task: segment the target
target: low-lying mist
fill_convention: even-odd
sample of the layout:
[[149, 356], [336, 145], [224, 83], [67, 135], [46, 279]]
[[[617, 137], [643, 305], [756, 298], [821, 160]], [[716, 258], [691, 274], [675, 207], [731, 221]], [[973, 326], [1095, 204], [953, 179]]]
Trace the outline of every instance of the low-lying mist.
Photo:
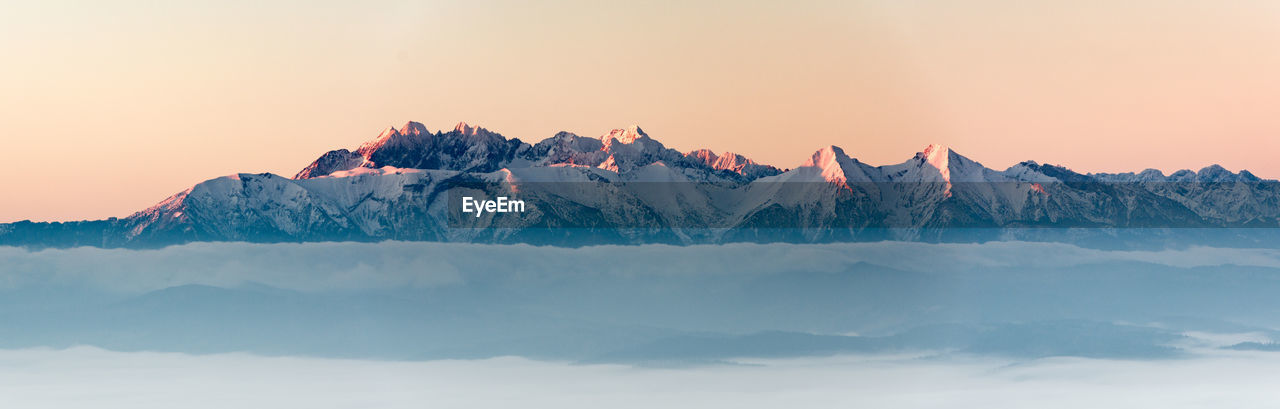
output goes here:
[[589, 363], [668, 364], [720, 364], [748, 358], [786, 358], [927, 351], [1024, 359], [1066, 356], [1150, 360], [1186, 358], [1186, 333], [1253, 333], [1260, 337], [1236, 348], [1267, 350], [1280, 325], [1280, 250], [1194, 247], [1156, 251], [1095, 250], [1065, 244], [1013, 242], [974, 244], [881, 243], [602, 246], [578, 248], [466, 244], [390, 242], [290, 244], [203, 243], [148, 250], [82, 248], [34, 251], [0, 247], [0, 348], [94, 346], [119, 351], [165, 351], [187, 353], [246, 352], [265, 355], [404, 360], [471, 359], [510, 356]]
[[387, 408], [455, 407], [478, 408], [648, 408], [657, 407], [686, 408], [870, 407], [891, 409], [930, 408], [1040, 408], [1157, 407], [1161, 408], [1276, 407], [1280, 399], [1274, 392], [1280, 355], [1255, 352], [1212, 352], [1193, 359], [1143, 361], [1073, 358], [1050, 358], [1028, 361], [970, 356], [942, 358], [926, 355], [851, 355], [816, 358], [753, 361], [748, 365], [713, 365], [671, 368], [637, 367], [618, 365], [579, 365], [505, 357], [481, 360], [412, 362], [263, 357], [245, 354], [195, 355], [141, 352], [113, 352], [87, 347], [64, 349], [0, 350], [0, 405], [35, 409], [92, 406], [96, 408], [224, 408], [228, 407]]

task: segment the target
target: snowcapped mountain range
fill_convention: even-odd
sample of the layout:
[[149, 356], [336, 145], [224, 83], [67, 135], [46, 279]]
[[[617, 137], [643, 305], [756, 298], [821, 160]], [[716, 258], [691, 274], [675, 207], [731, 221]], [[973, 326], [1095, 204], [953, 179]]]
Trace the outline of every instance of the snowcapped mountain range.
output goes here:
[[[97, 221], [58, 223], [22, 222], [0, 225], [0, 244], [40, 247], [55, 246], [150, 247], [197, 241], [246, 241], [259, 242], [412, 240], [565, 244], [665, 242], [679, 244], [743, 241], [816, 241], [921, 238], [921, 231], [961, 227], [1002, 229], [1040, 227], [1077, 228], [1280, 227], [1280, 184], [1217, 166], [1165, 175], [1157, 170], [1117, 174], [1081, 174], [1062, 167], [1027, 161], [1003, 170], [989, 169], [943, 145], [930, 145], [903, 163], [881, 166], [865, 164], [834, 145], [817, 150], [802, 166], [784, 171], [729, 152], [718, 154], [705, 149], [683, 152], [668, 148], [638, 127], [612, 130], [597, 138], [561, 132], [534, 145], [462, 122], [448, 131], [431, 132], [421, 123], [409, 122], [399, 128], [391, 127], [357, 148], [328, 151], [291, 178], [270, 174], [239, 174], [207, 180], [126, 218]], [[528, 212], [460, 218], [450, 199], [458, 191], [520, 198], [532, 204]]]
[[512, 168], [547, 167], [595, 167], [621, 174], [658, 162], [677, 166], [696, 179], [743, 182], [780, 173], [775, 167], [758, 164], [740, 155], [729, 153], [718, 155], [708, 150], [698, 150], [686, 154], [666, 147], [636, 126], [625, 129], [615, 129], [598, 138], [583, 137], [569, 132], [562, 132], [533, 145], [464, 123], [457, 124], [452, 131], [430, 133], [422, 123], [409, 122], [400, 128], [391, 127], [353, 151], [341, 149], [328, 152], [298, 173], [293, 179], [311, 179], [359, 169], [378, 169], [386, 167], [407, 169], [448, 170], [472, 173], [487, 173]]

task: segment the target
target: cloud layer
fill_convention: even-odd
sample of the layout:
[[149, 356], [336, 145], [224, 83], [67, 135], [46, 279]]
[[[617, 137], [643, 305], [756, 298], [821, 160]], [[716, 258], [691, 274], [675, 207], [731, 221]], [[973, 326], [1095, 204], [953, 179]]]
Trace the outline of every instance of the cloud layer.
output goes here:
[[515, 406], [530, 408], [761, 408], [794, 407], [957, 408], [1018, 407], [1055, 408], [1118, 407], [1204, 408], [1209, 407], [1275, 407], [1280, 401], [1274, 391], [1280, 355], [1264, 353], [1215, 353], [1194, 359], [1159, 361], [1123, 361], [1065, 358], [1020, 362], [962, 357], [938, 359], [903, 356], [852, 356], [799, 360], [760, 361], [750, 366], [711, 366], [687, 368], [635, 368], [611, 365], [574, 365], [509, 358], [468, 361], [400, 362], [291, 358], [267, 358], [243, 354], [202, 355], [109, 352], [85, 346], [62, 350], [0, 350], [0, 403], [6, 407], [52, 408], [91, 406], [101, 408], [195, 408], [256, 407], [503, 408]]
[[586, 276], [597, 275], [755, 275], [788, 272], [838, 273], [858, 263], [870, 263], [908, 271], [935, 272], [960, 272], [1000, 267], [1035, 269], [1120, 261], [1141, 262], [1174, 267], [1233, 265], [1280, 268], [1280, 250], [1194, 247], [1190, 249], [1150, 251], [1113, 251], [1088, 249], [1062, 243], [1000, 242], [977, 244], [939, 244], [900, 242], [826, 244], [810, 245], [770, 244], [604, 246], [576, 248], [413, 242], [372, 243], [251, 244], [245, 243], [198, 243], [153, 250], [80, 248], [33, 251], [0, 246], [0, 288], [12, 289], [46, 285], [85, 286], [125, 293], [138, 293], [186, 284], [201, 284], [228, 287], [254, 282], [300, 291], [328, 291], [445, 286], [487, 274]]
[[[857, 356], [778, 360], [747, 360], [748, 365], [717, 365], [671, 368], [583, 365], [513, 358], [460, 361], [385, 361], [259, 356], [241, 353], [204, 355], [145, 352], [114, 352], [93, 348], [0, 350], [0, 406], [40, 408], [92, 406], [109, 408], [228, 407], [469, 407], [639, 407], [875, 407], [880, 408], [981, 407], [1275, 407], [1280, 401], [1273, 392], [1280, 353], [1213, 350], [1241, 341], [1268, 341], [1271, 333], [1245, 332], [1233, 334], [1193, 333], [1179, 345], [1194, 353], [1189, 358], [1146, 361], [1069, 358], [1013, 359], [963, 355]], [[0, 288], [43, 298], [43, 292], [21, 290], [49, 286], [81, 286], [131, 295], [190, 283], [232, 287], [253, 282], [304, 292], [319, 292], [448, 287], [502, 273], [501, 283], [541, 294], [558, 288], [603, 290], [634, 281], [595, 278], [694, 277], [749, 282], [766, 275], [794, 272], [840, 273], [858, 270], [861, 262], [915, 272], [973, 274], [993, 269], [1035, 269], [1137, 262], [1177, 268], [1234, 265], [1280, 268], [1280, 250], [1198, 248], [1156, 251], [1103, 251], [1062, 244], [1007, 242], [979, 244], [873, 243], [807, 245], [605, 246], [574, 249], [530, 246], [392, 242], [377, 244], [347, 243], [281, 244], [201, 243], [154, 250], [109, 250], [92, 248], [34, 251], [0, 247]], [[582, 323], [614, 318], [628, 324], [647, 324], [649, 315], [622, 315], [636, 304], [659, 316], [673, 300], [654, 295], [671, 295], [674, 283], [696, 284], [700, 281], [648, 280], [658, 292], [639, 285], [632, 304], [618, 294], [559, 304], [570, 297], [551, 293], [546, 303], [515, 303], [511, 311], [552, 311], [557, 318], [592, 307], [604, 311], [602, 317], [583, 315]], [[212, 342], [206, 334], [248, 334], [242, 331], [181, 332], [175, 323], [190, 318], [173, 305], [238, 324], [247, 317], [204, 306], [191, 296], [208, 292], [191, 288], [176, 299], [140, 296], [163, 312], [180, 312], [178, 321], [158, 321], [152, 314], [133, 321], [90, 319], [86, 322], [151, 323], [172, 331], [174, 345]], [[442, 331], [439, 322], [421, 324], [430, 331], [372, 336], [368, 326], [336, 327], [364, 329], [359, 344], [445, 333], [458, 334], [460, 345], [487, 338], [529, 318], [522, 316], [506, 321], [463, 320], [485, 331]], [[755, 295], [786, 295], [785, 287], [812, 277], [800, 274], [754, 281], [770, 284], [740, 301], [778, 313]], [[322, 316], [320, 322], [370, 323], [369, 317], [391, 317], [396, 310], [343, 308], [324, 311], [357, 311], [356, 315]], [[841, 301], [851, 293], [841, 286], [838, 294], [823, 294], [810, 287], [793, 287], [794, 297], [771, 299], [781, 306], [828, 296]], [[911, 296], [950, 294], [912, 285], [890, 296], [928, 307], [942, 301], [931, 296], [915, 301]], [[814, 317], [829, 325], [828, 304], [815, 304], [776, 318], [788, 322]], [[443, 306], [465, 299], [493, 307], [478, 289], [442, 299]], [[236, 298], [251, 318], [282, 309], [275, 303], [254, 311], [253, 298]], [[1056, 305], [1037, 295], [1034, 306], [1017, 297], [1008, 302], [1032, 313]], [[305, 332], [275, 350], [298, 354], [295, 340], [313, 340], [330, 332]], [[412, 322], [422, 322], [431, 310], [455, 319], [457, 311], [432, 307], [406, 314]], [[27, 324], [11, 322], [13, 336], [33, 334], [33, 324], [70, 322], [43, 319]], [[1100, 294], [1098, 287], [1053, 287], [1047, 294]], [[946, 311], [992, 299], [981, 292], [972, 298], [957, 297]], [[74, 327], [96, 336], [114, 330], [130, 335], [133, 327]], [[686, 324], [702, 329], [724, 317], [709, 315]], [[1205, 313], [1232, 319], [1235, 304]], [[528, 285], [524, 277], [573, 279]], [[742, 325], [765, 325], [769, 316], [762, 313]], [[1069, 310], [1111, 301], [1083, 299]], [[877, 276], [866, 272], [857, 285], [874, 285]], [[733, 317], [745, 315], [743, 305], [727, 304]], [[705, 314], [720, 301], [687, 309]], [[299, 324], [299, 316], [283, 314], [279, 321]], [[27, 345], [71, 345], [32, 339]], [[1143, 304], [1112, 306], [1129, 313]], [[1221, 294], [1206, 291], [1196, 283], [1194, 295]], [[122, 306], [129, 313], [151, 304]], [[1157, 298], [1168, 288], [1141, 293]], [[403, 322], [389, 321], [387, 328], [406, 328]], [[991, 320], [990, 310], [980, 310], [979, 318]], [[1184, 271], [1183, 278], [1201, 275], [1200, 271]], [[1256, 283], [1268, 284], [1269, 272]], [[13, 317], [33, 317], [19, 310]]]

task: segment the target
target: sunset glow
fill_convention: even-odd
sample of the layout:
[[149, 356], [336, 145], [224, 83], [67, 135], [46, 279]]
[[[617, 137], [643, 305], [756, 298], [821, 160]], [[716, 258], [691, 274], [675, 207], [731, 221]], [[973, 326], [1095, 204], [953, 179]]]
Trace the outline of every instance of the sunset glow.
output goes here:
[[0, 179], [0, 221], [94, 219], [129, 215], [205, 179], [240, 172], [270, 172], [290, 177], [328, 149], [354, 148], [390, 125], [420, 120], [433, 132], [463, 121], [533, 143], [565, 130], [592, 137], [636, 123], [667, 146], [686, 152], [704, 147], [784, 168], [794, 168], [831, 143], [871, 165], [902, 162], [932, 143], [943, 144], [989, 167], [1001, 169], [1025, 159], [1064, 165], [1081, 172], [1197, 169], [1213, 163], [1280, 179], [1280, 115], [1280, 3], [1262, 0], [1210, 1], [919, 1], [866, 1], [734, 2], [470, 2], [134, 1], [17, 1], [0, 6], [0, 132], [9, 168]]

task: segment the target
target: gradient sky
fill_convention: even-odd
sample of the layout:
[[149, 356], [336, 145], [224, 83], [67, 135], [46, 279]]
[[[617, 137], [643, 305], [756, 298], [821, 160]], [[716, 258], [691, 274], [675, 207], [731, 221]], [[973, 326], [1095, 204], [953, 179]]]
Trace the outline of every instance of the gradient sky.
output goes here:
[[1029, 159], [1090, 171], [1199, 168], [1212, 163], [1280, 178], [1280, 1], [912, 1], [908, 0], [775, 2], [427, 1], [60, 1], [0, 2], [0, 141], [9, 170], [0, 179], [0, 221], [93, 219], [130, 214], [205, 179], [238, 172], [271, 172], [290, 176], [326, 150], [356, 146], [388, 126], [416, 119], [436, 131], [462, 120], [532, 142], [564, 130], [590, 136], [635, 123], [672, 148], [730, 150], [779, 167], [794, 167], [819, 147], [832, 144], [871, 164], [899, 163], [930, 143], [942, 143], [994, 169]]

